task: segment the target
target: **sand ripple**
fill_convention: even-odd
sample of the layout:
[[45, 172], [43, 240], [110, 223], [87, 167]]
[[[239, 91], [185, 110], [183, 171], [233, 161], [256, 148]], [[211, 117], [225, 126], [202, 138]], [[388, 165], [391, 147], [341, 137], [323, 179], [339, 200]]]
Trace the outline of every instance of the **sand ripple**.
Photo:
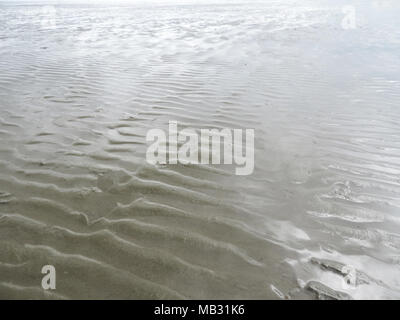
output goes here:
[[[43, 13], [40, 6], [4, 6], [0, 14], [0, 298], [46, 298], [50, 299], [87, 298], [197, 298], [322, 298], [337, 299], [360, 298], [400, 298], [400, 222], [400, 170], [399, 113], [400, 91], [398, 5], [390, 10], [376, 10], [367, 4], [361, 9], [365, 17], [360, 28], [351, 31], [340, 29], [341, 7], [318, 1], [291, 1], [285, 4], [272, 1], [264, 5], [185, 6], [148, 8], [56, 6], [56, 26], [42, 25]], [[182, 128], [255, 128], [255, 173], [247, 177], [234, 176], [231, 167], [204, 165], [171, 165], [155, 167], [145, 163], [147, 129], [166, 128], [169, 120], [177, 120]], [[57, 269], [57, 290], [49, 293], [42, 290], [40, 268], [52, 263]], [[351, 289], [343, 283], [348, 266], [354, 267], [360, 280]]]

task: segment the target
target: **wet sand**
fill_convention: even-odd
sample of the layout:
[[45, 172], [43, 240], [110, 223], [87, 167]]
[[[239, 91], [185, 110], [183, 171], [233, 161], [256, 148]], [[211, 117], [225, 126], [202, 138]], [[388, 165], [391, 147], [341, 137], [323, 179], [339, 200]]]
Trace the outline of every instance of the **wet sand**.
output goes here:
[[[56, 6], [55, 20], [46, 21], [41, 6], [0, 6], [0, 298], [144, 299], [149, 298], [241, 299], [400, 298], [400, 110], [400, 52], [399, 5], [389, 1], [389, 7], [353, 1], [357, 11], [357, 29], [342, 29], [342, 3], [325, 1], [269, 1], [263, 4], [136, 7], [118, 7]], [[146, 162], [146, 132], [153, 128], [165, 128], [170, 120], [177, 121], [182, 128], [255, 128], [255, 172], [249, 176], [235, 176], [230, 167], [222, 165], [151, 165]], [[57, 290], [45, 292], [41, 287], [41, 267], [49, 263], [57, 269]], [[357, 270], [357, 282], [351, 288], [344, 284], [349, 266]]]

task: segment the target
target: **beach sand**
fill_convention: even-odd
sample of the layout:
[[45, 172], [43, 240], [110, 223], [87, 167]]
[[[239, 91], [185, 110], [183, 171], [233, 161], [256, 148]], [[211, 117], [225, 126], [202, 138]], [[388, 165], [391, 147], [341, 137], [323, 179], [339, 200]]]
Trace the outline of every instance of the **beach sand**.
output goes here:
[[[400, 110], [400, 50], [399, 5], [394, 1], [383, 2], [351, 1], [342, 2], [290, 0], [254, 4], [163, 6], [32, 6], [0, 5], [0, 298], [147, 299], [185, 298], [194, 299], [227, 299], [400, 298]], [[251, 128], [255, 130], [255, 167], [253, 175], [237, 177], [227, 165], [151, 165], [146, 162], [146, 133], [152, 128], [165, 128], [172, 119], [182, 128]], [[41, 286], [43, 265], [54, 265], [57, 272], [57, 290], [44, 291]], [[343, 5], [351, 3], [356, 9], [356, 28], [343, 28]], [[352, 286], [345, 285], [349, 268], [356, 271], [357, 281]]]

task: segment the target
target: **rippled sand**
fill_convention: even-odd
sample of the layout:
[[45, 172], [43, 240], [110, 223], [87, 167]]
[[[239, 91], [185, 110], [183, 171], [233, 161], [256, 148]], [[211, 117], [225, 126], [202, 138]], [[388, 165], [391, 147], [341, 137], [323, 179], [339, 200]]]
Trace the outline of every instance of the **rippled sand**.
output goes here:
[[[56, 20], [43, 23], [46, 11], [40, 6], [0, 5], [0, 298], [157, 298], [245, 298], [268, 299], [291, 298], [400, 298], [400, 65], [399, 5], [394, 2], [353, 2], [357, 9], [357, 30], [345, 30], [340, 26], [343, 16], [341, 2], [316, 1], [268, 1], [264, 4], [137, 7], [110, 7], [58, 6], [55, 12]], [[255, 128], [255, 174], [248, 176], [234, 176], [230, 168], [223, 165], [183, 165], [151, 166], [145, 162], [146, 132], [153, 128], [165, 128], [169, 120], [177, 120], [181, 127], [208, 128]], [[48, 264], [55, 265], [57, 272], [57, 290], [45, 292], [41, 287], [41, 267]], [[357, 270], [356, 286], [345, 286], [346, 270], [352, 266]]]

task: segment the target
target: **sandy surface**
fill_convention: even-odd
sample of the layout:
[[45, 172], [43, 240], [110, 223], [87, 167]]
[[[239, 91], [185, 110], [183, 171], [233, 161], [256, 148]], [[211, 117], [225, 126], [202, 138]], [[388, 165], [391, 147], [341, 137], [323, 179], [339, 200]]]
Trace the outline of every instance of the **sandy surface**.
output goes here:
[[[399, 4], [395, 1], [352, 1], [357, 13], [357, 29], [343, 29], [341, 22], [344, 16], [340, 1], [267, 1], [263, 4], [137, 7], [110, 7], [60, 6], [44, 10], [41, 6], [0, 6], [0, 298], [253, 298], [268, 299], [291, 298], [400, 298], [400, 110], [400, 51]], [[249, 176], [235, 176], [230, 167], [222, 165], [177, 165], [153, 166], [146, 163], [146, 132], [153, 128], [165, 128], [170, 120], [178, 121], [181, 128], [255, 128], [255, 172]], [[57, 290], [43, 292], [40, 269], [47, 264], [55, 265], [57, 272]], [[346, 287], [345, 278], [349, 268], [356, 269], [358, 282]]]

